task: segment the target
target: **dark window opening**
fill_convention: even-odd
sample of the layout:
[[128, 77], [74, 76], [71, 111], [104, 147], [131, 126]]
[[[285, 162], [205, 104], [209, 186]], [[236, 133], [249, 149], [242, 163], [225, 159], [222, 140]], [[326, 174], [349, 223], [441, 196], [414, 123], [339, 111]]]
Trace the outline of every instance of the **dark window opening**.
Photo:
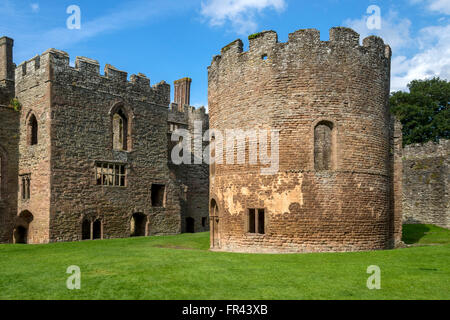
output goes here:
[[248, 233], [261, 234], [265, 234], [265, 210], [263, 209], [249, 209], [248, 212], [248, 227], [247, 229]]
[[36, 118], [34, 114], [33, 113], [30, 117], [28, 124], [28, 144], [31, 145], [37, 145], [38, 143], [38, 123]]
[[82, 240], [90, 240], [91, 238], [91, 222], [88, 220], [83, 220], [82, 225]]
[[126, 185], [126, 172], [125, 165], [121, 164], [103, 163], [96, 163], [96, 185], [108, 186], [125, 187]]
[[143, 214], [139, 213], [135, 213], [132, 218], [131, 221], [131, 237], [141, 237], [146, 235], [146, 227], [147, 217]]
[[156, 184], [152, 184], [151, 191], [151, 202], [153, 207], [164, 207], [165, 203], [164, 204], [165, 192], [165, 185]]
[[248, 232], [251, 233], [256, 233], [255, 213], [255, 209], [249, 209], [248, 216]]
[[267, 54], [263, 54], [265, 55], [262, 55], [261, 59], [262, 57], [262, 60], [266, 61], [268, 59], [268, 55]]
[[258, 233], [261, 234], [265, 234], [265, 211], [263, 209], [259, 209], [258, 212]]
[[129, 146], [128, 139], [129, 133], [129, 129], [128, 118], [122, 110], [120, 110], [115, 114], [113, 116], [113, 146], [114, 150], [127, 151]]
[[102, 224], [101, 220], [95, 220], [93, 224], [93, 239], [102, 239]]
[[195, 231], [195, 220], [193, 218], [189, 217], [187, 218], [186, 219], [186, 232], [189, 233], [194, 233]]

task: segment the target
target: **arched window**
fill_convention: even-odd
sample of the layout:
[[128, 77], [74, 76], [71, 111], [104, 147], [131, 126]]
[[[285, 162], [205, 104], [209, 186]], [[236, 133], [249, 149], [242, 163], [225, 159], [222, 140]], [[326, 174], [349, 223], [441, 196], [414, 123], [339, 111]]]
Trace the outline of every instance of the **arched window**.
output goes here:
[[91, 238], [91, 223], [88, 219], [84, 219], [82, 223], [82, 240], [90, 240]]
[[27, 131], [27, 135], [28, 145], [37, 145], [38, 143], [38, 122], [34, 114], [31, 114], [31, 115], [28, 120]]
[[334, 137], [333, 133], [334, 127], [333, 123], [328, 121], [321, 121], [316, 125], [314, 132], [314, 163], [316, 171], [322, 171], [333, 170], [334, 148]]
[[119, 109], [116, 113], [113, 114], [113, 149], [121, 151], [129, 151], [129, 127], [128, 118], [123, 110]]
[[216, 154], [216, 145], [215, 136], [213, 136], [211, 137], [210, 150], [210, 174], [213, 179], [215, 177], [216, 167], [216, 158], [215, 160]]

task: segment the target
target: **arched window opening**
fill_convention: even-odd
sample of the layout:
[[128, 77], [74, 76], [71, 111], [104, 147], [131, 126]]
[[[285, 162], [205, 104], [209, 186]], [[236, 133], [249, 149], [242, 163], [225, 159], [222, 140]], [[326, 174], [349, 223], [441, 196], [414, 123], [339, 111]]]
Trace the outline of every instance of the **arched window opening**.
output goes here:
[[129, 129], [128, 118], [124, 112], [121, 108], [120, 110], [116, 112], [113, 116], [113, 146], [114, 150], [124, 151], [128, 151], [129, 145], [128, 139], [129, 135]]
[[131, 237], [139, 237], [146, 236], [146, 227], [147, 219], [146, 215], [145, 215], [141, 213], [136, 213], [132, 215], [131, 224]]
[[314, 165], [316, 171], [324, 171], [333, 170], [334, 145], [333, 131], [334, 129], [333, 123], [326, 121], [322, 121], [315, 127], [314, 134]]
[[31, 114], [28, 121], [27, 131], [28, 141], [28, 145], [37, 145], [38, 143], [38, 122], [34, 114]]
[[98, 219], [94, 221], [93, 226], [93, 237], [91, 237], [95, 240], [98, 239], [102, 239], [102, 221]]
[[82, 240], [90, 240], [91, 238], [91, 223], [88, 219], [84, 219], [82, 223]]
[[213, 136], [211, 137], [210, 150], [210, 173], [212, 178], [216, 177], [215, 176], [216, 168], [216, 158], [215, 160], [216, 154], [216, 145], [215, 136]]

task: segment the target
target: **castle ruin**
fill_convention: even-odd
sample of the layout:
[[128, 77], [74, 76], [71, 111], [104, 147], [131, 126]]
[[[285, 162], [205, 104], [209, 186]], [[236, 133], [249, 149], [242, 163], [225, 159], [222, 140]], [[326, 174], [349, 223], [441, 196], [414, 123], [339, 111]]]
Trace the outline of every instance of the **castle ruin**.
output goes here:
[[[306, 252], [371, 250], [392, 248], [401, 241], [402, 167], [401, 151], [402, 143], [401, 126], [395, 122], [389, 108], [391, 49], [380, 38], [373, 36], [365, 38], [361, 47], [359, 34], [349, 28], [331, 28], [329, 41], [321, 41], [319, 31], [314, 29], [299, 30], [289, 35], [288, 43], [279, 43], [276, 32], [268, 31], [249, 36], [249, 50], [244, 53], [242, 40], [236, 40], [222, 49], [221, 54], [213, 58], [209, 71], [209, 100], [210, 128], [224, 133], [229, 129], [253, 130], [251, 129], [279, 130], [279, 172], [272, 175], [260, 175], [264, 163], [250, 164], [248, 160], [243, 164], [216, 163], [211, 169], [210, 191], [211, 249], [216, 250], [242, 252]], [[235, 155], [240, 151], [237, 143], [234, 147]]]
[[144, 74], [130, 75], [107, 64], [101, 76], [98, 61], [82, 57], [76, 58], [74, 67], [70, 66], [68, 53], [52, 49], [17, 66], [13, 65], [13, 40], [3, 36], [0, 40], [0, 186], [0, 243], [40, 243], [172, 234], [187, 232], [207, 231], [209, 227], [208, 214], [208, 165], [176, 167], [171, 164], [170, 156], [171, 134], [175, 127], [184, 127], [190, 131], [193, 121], [202, 121], [207, 130], [208, 116], [204, 108], [196, 109], [190, 106], [190, 78], [175, 83], [175, 102], [170, 105], [170, 86], [165, 81], [152, 86]]

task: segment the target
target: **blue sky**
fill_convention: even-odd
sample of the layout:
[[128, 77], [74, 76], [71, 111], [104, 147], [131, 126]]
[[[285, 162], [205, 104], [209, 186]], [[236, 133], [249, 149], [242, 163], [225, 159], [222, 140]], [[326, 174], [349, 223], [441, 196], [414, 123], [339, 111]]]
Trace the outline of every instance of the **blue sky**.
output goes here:
[[[286, 41], [289, 33], [301, 28], [315, 28], [320, 30], [322, 40], [328, 40], [328, 32], [331, 27], [338, 26], [352, 27], [362, 35], [360, 40], [371, 34], [380, 35], [393, 49], [392, 78], [392, 90], [405, 90], [407, 83], [413, 79], [437, 76], [450, 80], [450, 0], [405, 0], [395, 1], [333, 0], [319, 1], [287, 0], [133, 0], [126, 1], [76, 0], [0, 0], [0, 36], [6, 35], [15, 39], [15, 62], [18, 64], [50, 48], [56, 48], [69, 52], [72, 62], [76, 56], [83, 56], [99, 60], [102, 69], [106, 62], [130, 74], [145, 73], [151, 80], [152, 84], [164, 80], [171, 84], [177, 79], [187, 76], [193, 78], [191, 104], [198, 106], [207, 104], [207, 68], [213, 56], [219, 53], [221, 48], [233, 40], [241, 38], [247, 46], [247, 35], [264, 30], [276, 30], [281, 41]], [[70, 30], [65, 25], [70, 15], [66, 11], [70, 5], [78, 5], [81, 11], [81, 28]], [[368, 30], [367, 19], [373, 14], [366, 11], [371, 4], [381, 8], [381, 29]]]

